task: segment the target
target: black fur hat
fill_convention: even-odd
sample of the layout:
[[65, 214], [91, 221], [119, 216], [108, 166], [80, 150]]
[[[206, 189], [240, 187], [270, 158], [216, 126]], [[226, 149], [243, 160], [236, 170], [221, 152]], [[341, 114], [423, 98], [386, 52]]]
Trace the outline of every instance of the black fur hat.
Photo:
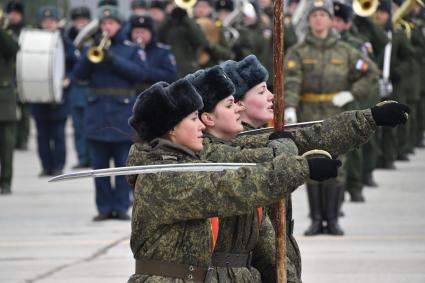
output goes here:
[[129, 23], [130, 21], [130, 30], [132, 30], [134, 28], [144, 28], [148, 29], [151, 33], [154, 33], [154, 23], [152, 18], [148, 15], [132, 15], [130, 18]]
[[133, 0], [131, 3], [131, 9], [142, 8], [149, 8], [149, 5], [148, 1], [144, 0]]
[[198, 92], [201, 96], [204, 104], [204, 106], [200, 112], [212, 112], [219, 101], [235, 93], [235, 86], [231, 80], [220, 66], [215, 66], [211, 68], [204, 70], [200, 70], [194, 73], [195, 74], [190, 74], [185, 77], [189, 82], [193, 84]]
[[345, 4], [340, 2], [335, 1], [333, 2], [334, 12], [334, 16], [340, 18], [346, 23], [350, 22], [353, 16], [353, 11], [351, 7], [351, 6]]
[[392, 2], [388, 0], [381, 0], [379, 3], [379, 5], [377, 9], [379, 11], [387, 12], [387, 13], [391, 14], [392, 10]]
[[161, 0], [152, 0], [151, 3], [150, 9], [155, 8], [162, 10], [165, 10], [167, 3], [167, 1]]
[[174, 127], [189, 114], [202, 108], [203, 106], [202, 100], [199, 94], [189, 81], [185, 79], [181, 79], [171, 84], [164, 82], [156, 83], [146, 90], [139, 94], [133, 108], [133, 114], [129, 119], [129, 125], [135, 129], [140, 138], [144, 141], [149, 142], [155, 138], [163, 136], [168, 131]]
[[79, 6], [81, 7], [76, 7], [71, 10], [70, 15], [71, 19], [74, 20], [79, 19], [77, 18], [82, 18], [91, 19], [91, 14], [90, 10], [86, 7], [84, 6]]
[[217, 11], [224, 10], [233, 11], [234, 9], [234, 4], [233, 0], [219, 0], [215, 2], [215, 10]]
[[53, 19], [57, 21], [59, 21], [61, 18], [62, 17], [61, 12], [59, 9], [53, 6], [44, 6], [38, 9], [38, 17], [39, 23], [48, 18]]
[[241, 100], [247, 91], [256, 85], [262, 82], [266, 82], [269, 76], [268, 72], [265, 67], [261, 64], [255, 55], [250, 55], [238, 62], [231, 60], [226, 61], [220, 65], [233, 82], [235, 87], [235, 95], [234, 93], [235, 100]]
[[22, 2], [12, 0], [8, 2], [6, 6], [6, 13], [10, 13], [12, 11], [19, 12], [17, 13], [24, 14], [24, 6]]
[[114, 6], [118, 6], [118, 1], [116, 0], [100, 0], [98, 3], [98, 7], [100, 7], [108, 5]]

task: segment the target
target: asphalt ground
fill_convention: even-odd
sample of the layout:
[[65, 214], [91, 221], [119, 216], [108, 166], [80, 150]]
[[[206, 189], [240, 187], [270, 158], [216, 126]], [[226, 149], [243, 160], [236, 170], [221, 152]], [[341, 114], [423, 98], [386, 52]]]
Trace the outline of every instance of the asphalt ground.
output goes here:
[[[126, 282], [134, 269], [134, 263], [129, 245], [130, 222], [114, 220], [96, 223], [91, 220], [96, 213], [93, 180], [86, 179], [57, 183], [48, 183], [46, 178], [37, 177], [41, 170], [32, 134], [28, 151], [15, 151], [13, 195], [0, 196], [0, 282], [41, 282], [45, 283], [64, 282], [94, 283], [99, 282]], [[302, 234], [309, 224], [307, 202], [305, 189], [301, 187], [293, 195], [294, 206], [295, 232], [301, 251], [303, 262], [303, 283], [348, 282], [425, 283], [425, 149], [418, 149], [409, 162], [396, 162], [397, 170], [378, 170], [374, 172], [379, 188], [365, 188], [366, 203], [345, 202], [343, 208], [345, 216], [339, 221], [346, 234], [342, 237], [328, 236], [306, 237]], [[70, 172], [76, 161], [71, 135], [68, 134], [68, 157], [66, 171]]]

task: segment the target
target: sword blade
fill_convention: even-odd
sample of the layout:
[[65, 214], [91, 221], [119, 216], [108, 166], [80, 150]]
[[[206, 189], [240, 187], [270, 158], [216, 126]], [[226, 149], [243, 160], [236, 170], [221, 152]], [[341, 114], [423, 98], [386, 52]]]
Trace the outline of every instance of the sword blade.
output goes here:
[[48, 182], [66, 181], [75, 179], [93, 177], [95, 178], [100, 177], [117, 176], [139, 174], [146, 174], [164, 172], [214, 172], [226, 170], [235, 170], [244, 167], [251, 167], [257, 165], [254, 163], [184, 163], [182, 164], [166, 164], [152, 165], [134, 166], [110, 168], [75, 172], [56, 176], [48, 180]]
[[[290, 131], [294, 131], [301, 128], [308, 127], [318, 124], [322, 124], [324, 120], [316, 120], [318, 121], [313, 121], [298, 123], [288, 124], [284, 126], [285, 130]], [[270, 133], [274, 131], [274, 127], [264, 127], [266, 128], [261, 128], [252, 130], [244, 131], [239, 134], [239, 136], [248, 135], [254, 135], [259, 134]]]

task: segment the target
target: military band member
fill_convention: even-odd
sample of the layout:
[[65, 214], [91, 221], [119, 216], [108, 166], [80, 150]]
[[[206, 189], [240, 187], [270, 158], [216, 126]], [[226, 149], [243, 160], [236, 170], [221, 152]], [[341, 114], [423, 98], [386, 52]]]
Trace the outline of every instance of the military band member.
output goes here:
[[[38, 153], [42, 166], [42, 170], [39, 177], [58, 175], [62, 173], [65, 165], [66, 155], [65, 124], [70, 110], [70, 101], [66, 87], [63, 94], [62, 102], [58, 103], [31, 103], [31, 111], [35, 121], [37, 132], [37, 141]], [[39, 27], [43, 30], [51, 32], [59, 31], [60, 25], [61, 13], [56, 7], [50, 6], [42, 6], [38, 12]], [[65, 49], [65, 75], [68, 77], [71, 70], [77, 59], [74, 46], [61, 32], [61, 35]]]
[[[87, 105], [88, 87], [88, 81], [76, 81], [69, 85], [69, 93], [71, 104], [70, 108], [74, 131], [74, 143], [77, 153], [78, 163], [72, 167], [75, 169], [90, 167], [91, 159], [91, 155], [89, 146], [84, 129], [85, 128], [84, 121], [85, 113]], [[86, 7], [82, 6], [73, 8], [70, 12], [70, 16], [72, 21], [72, 26], [67, 33], [67, 37], [73, 42], [78, 34], [91, 20], [91, 15], [90, 10]], [[81, 57], [80, 49], [75, 51], [78, 52], [78, 57]]]
[[131, 13], [134, 15], [147, 15], [149, 10], [149, 4], [148, 0], [132, 0], [131, 3]]
[[15, 145], [16, 127], [16, 122], [17, 118], [16, 113], [16, 103], [17, 99], [15, 89], [15, 84], [13, 80], [14, 76], [14, 69], [15, 57], [19, 47], [17, 42], [11, 33], [6, 31], [3, 27], [0, 27], [0, 85], [0, 140], [0, 194], [10, 194], [11, 190], [13, 171], [13, 153]]
[[[285, 64], [286, 74], [285, 80], [286, 100], [286, 107], [297, 110], [298, 121], [320, 120], [338, 114], [353, 100], [368, 96], [370, 85], [377, 84], [378, 76], [377, 68], [368, 63], [368, 59], [355, 49], [337, 39], [331, 29], [333, 10], [331, 1], [317, 1], [311, 1], [308, 16], [308, 22], [310, 30], [303, 43], [295, 45], [288, 53]], [[341, 236], [343, 232], [338, 223], [339, 202], [344, 184], [344, 176], [340, 175], [340, 178], [322, 183], [308, 182], [307, 187], [312, 220], [312, 224], [306, 232], [306, 235], [315, 235], [325, 232], [323, 222], [327, 223], [327, 233]], [[322, 197], [326, 200], [322, 208]]]
[[139, 93], [155, 83], [161, 81], [170, 83], [174, 81], [176, 77], [176, 61], [174, 56], [171, 52], [170, 46], [157, 42], [157, 34], [153, 20], [149, 15], [140, 16], [134, 15], [130, 19], [129, 23], [130, 25], [130, 36], [131, 41], [140, 46], [145, 51], [146, 57], [146, 61], [149, 66], [149, 72], [146, 73], [145, 82], [137, 85], [137, 93]]
[[[85, 121], [87, 138], [90, 143], [92, 151], [92, 158], [91, 162], [93, 169], [108, 168], [112, 159], [115, 166], [125, 166], [128, 153], [134, 133], [126, 122], [130, 116], [132, 107], [136, 98], [134, 91], [135, 84], [142, 82], [146, 74], [145, 55], [141, 48], [128, 40], [128, 34], [123, 32], [121, 15], [116, 7], [107, 5], [99, 8], [99, 17], [101, 31], [110, 41], [110, 46], [103, 50], [103, 59], [98, 63], [89, 60], [86, 51], [73, 70], [73, 80], [89, 80], [89, 95]], [[130, 203], [129, 197], [130, 189], [125, 177], [117, 176], [113, 185], [111, 178], [99, 178], [95, 179], [96, 193], [96, 203], [99, 214], [92, 220], [99, 221], [110, 219], [130, 220], [127, 213]]]
[[165, 7], [166, 9], [166, 3], [168, 3], [164, 0], [152, 0], [149, 12], [150, 15], [154, 21], [154, 25], [156, 30], [158, 30], [159, 25], [163, 22], [166, 16]]
[[189, 17], [187, 11], [178, 7], [174, 7], [170, 13], [160, 25], [158, 29], [158, 41], [171, 46], [171, 50], [176, 58], [177, 78], [181, 78], [187, 74], [199, 69], [198, 54], [200, 48], [206, 45], [207, 41], [205, 36], [201, 29], [192, 18]]
[[[29, 105], [21, 101], [18, 95], [18, 111], [16, 129], [16, 143], [15, 148], [19, 150], [26, 150], [28, 146], [28, 141], [30, 129], [30, 112]], [[21, 31], [25, 26], [25, 19], [24, 21], [25, 12], [23, 3], [16, 1], [12, 0], [7, 3], [5, 11], [7, 13], [8, 21], [6, 28], [9, 32], [10, 30], [17, 41]]]

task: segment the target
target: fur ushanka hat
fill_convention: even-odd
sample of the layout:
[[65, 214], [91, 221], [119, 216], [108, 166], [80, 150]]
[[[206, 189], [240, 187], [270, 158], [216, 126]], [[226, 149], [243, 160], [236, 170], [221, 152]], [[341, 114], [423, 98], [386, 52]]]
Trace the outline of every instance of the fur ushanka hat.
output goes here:
[[133, 107], [133, 114], [129, 119], [129, 125], [135, 129], [139, 137], [144, 141], [149, 142], [155, 138], [163, 136], [168, 131], [174, 127], [189, 114], [202, 108], [203, 105], [201, 97], [189, 81], [185, 79], [181, 79], [171, 84], [164, 82], [156, 83], [146, 90], [139, 94]]
[[196, 89], [201, 96], [204, 104], [204, 106], [199, 112], [212, 112], [219, 101], [235, 93], [235, 86], [231, 80], [220, 66], [216, 66], [205, 70], [199, 70], [192, 74], [190, 74], [185, 77]]
[[269, 74], [265, 67], [261, 64], [255, 55], [250, 55], [238, 62], [231, 60], [226, 61], [220, 65], [232, 81], [235, 87], [235, 92], [234, 96], [236, 101], [243, 99], [243, 97], [248, 90], [262, 82], [267, 82]]

